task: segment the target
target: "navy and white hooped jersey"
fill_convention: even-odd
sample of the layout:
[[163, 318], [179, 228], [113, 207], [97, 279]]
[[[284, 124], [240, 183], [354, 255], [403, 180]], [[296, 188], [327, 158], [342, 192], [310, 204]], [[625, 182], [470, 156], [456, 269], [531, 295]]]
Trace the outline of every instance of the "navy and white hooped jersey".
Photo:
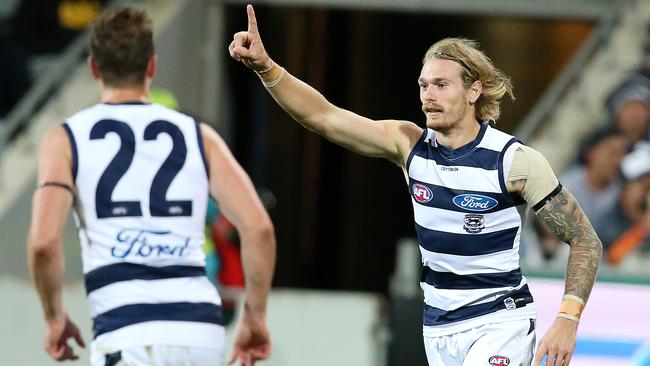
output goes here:
[[409, 187], [414, 210], [415, 223], [422, 259], [421, 287], [424, 293], [424, 333], [428, 336], [437, 336], [460, 332], [489, 321], [503, 321], [535, 317], [533, 300], [519, 266], [519, 245], [525, 201], [507, 191], [505, 180], [510, 170], [514, 153], [519, 144], [514, 137], [482, 124], [477, 139], [454, 151], [436, 144], [435, 131], [426, 128], [410, 154], [407, 164]]
[[77, 191], [77, 213], [86, 289], [88, 295], [96, 345], [101, 349], [116, 350], [131, 346], [162, 344], [183, 346], [222, 347], [216, 339], [223, 336], [221, 301], [215, 288], [204, 274], [205, 258], [202, 248], [209, 187], [208, 173], [199, 124], [190, 117], [157, 104], [129, 103], [125, 104], [98, 104], [73, 115], [63, 125], [70, 138], [73, 157], [73, 174]]

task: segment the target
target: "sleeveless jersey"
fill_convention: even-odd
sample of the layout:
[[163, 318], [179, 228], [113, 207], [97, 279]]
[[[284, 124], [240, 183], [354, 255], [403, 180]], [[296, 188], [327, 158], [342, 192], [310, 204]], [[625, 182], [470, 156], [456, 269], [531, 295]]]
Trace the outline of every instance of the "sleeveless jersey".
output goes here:
[[518, 142], [514, 137], [482, 124], [477, 139], [452, 152], [436, 144], [435, 131], [426, 128], [408, 157], [407, 166], [410, 193], [413, 205], [416, 230], [422, 257], [421, 287], [424, 293], [424, 335], [435, 337], [463, 331], [488, 322], [503, 321], [535, 317], [533, 300], [519, 266], [519, 244], [525, 200], [508, 192], [505, 183]]
[[76, 215], [81, 245], [84, 277], [93, 323], [94, 341], [99, 349], [114, 350], [134, 346], [162, 344], [183, 346], [224, 347], [217, 340], [223, 337], [221, 302], [216, 290], [204, 274], [205, 257], [202, 248], [209, 187], [207, 167], [199, 125], [194, 119], [157, 104], [127, 103], [123, 104], [99, 104], [73, 115], [63, 125], [71, 141], [73, 160], [73, 174], [77, 190]]

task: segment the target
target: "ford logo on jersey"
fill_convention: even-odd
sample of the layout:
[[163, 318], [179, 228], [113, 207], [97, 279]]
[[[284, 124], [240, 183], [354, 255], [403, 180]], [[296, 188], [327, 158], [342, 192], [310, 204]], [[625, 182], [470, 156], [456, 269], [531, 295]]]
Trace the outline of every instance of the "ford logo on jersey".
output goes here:
[[432, 191], [427, 187], [425, 185], [419, 184], [413, 184], [412, 187], [412, 193], [414, 198], [420, 203], [426, 203], [430, 202], [433, 197]]
[[122, 259], [129, 257], [159, 257], [170, 256], [183, 257], [189, 245], [191, 238], [182, 238], [172, 235], [171, 231], [157, 230], [151, 230], [136, 228], [124, 228], [117, 235], [117, 244], [111, 248], [111, 256]]
[[465, 210], [472, 211], [478, 211], [478, 212], [490, 210], [498, 205], [498, 201], [490, 197], [478, 194], [461, 194], [463, 195], [458, 195], [453, 198], [453, 202], [456, 206]]

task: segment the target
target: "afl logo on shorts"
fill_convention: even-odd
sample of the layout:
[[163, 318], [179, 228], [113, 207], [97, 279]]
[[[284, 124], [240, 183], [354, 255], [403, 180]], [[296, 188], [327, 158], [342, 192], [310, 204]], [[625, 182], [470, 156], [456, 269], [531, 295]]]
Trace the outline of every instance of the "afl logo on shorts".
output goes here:
[[413, 184], [412, 187], [412, 194], [416, 201], [423, 204], [430, 202], [433, 197], [432, 191], [427, 187], [421, 184]]
[[497, 355], [495, 356], [490, 357], [489, 361], [490, 365], [495, 366], [507, 366], [511, 363], [510, 362], [509, 358], [504, 356]]

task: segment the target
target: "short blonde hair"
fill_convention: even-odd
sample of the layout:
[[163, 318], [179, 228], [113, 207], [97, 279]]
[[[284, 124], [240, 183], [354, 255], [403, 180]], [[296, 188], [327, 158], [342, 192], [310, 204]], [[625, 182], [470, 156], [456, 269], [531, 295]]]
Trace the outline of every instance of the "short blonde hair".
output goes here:
[[495, 68], [490, 58], [485, 55], [476, 41], [462, 38], [446, 38], [435, 43], [428, 49], [423, 59], [423, 63], [431, 59], [444, 59], [457, 62], [463, 69], [462, 78], [466, 89], [477, 80], [481, 82], [483, 88], [481, 94], [476, 102], [476, 118], [484, 122], [495, 121], [500, 117], [500, 99], [507, 93], [514, 101], [513, 87], [509, 77], [500, 70]]

